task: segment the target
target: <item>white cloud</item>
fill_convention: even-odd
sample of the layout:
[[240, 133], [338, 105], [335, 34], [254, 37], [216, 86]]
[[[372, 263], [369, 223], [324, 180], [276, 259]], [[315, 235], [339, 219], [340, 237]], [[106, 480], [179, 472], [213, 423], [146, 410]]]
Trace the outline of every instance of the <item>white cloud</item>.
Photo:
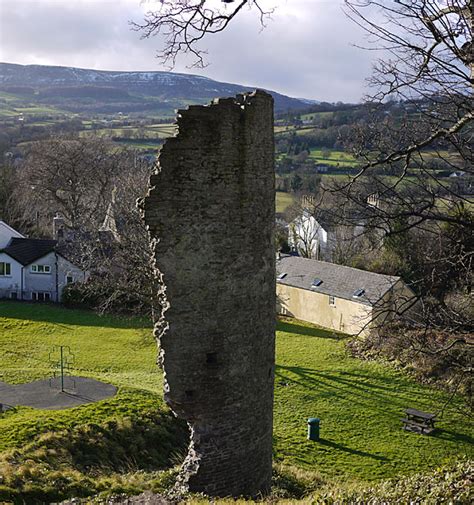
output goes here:
[[[361, 41], [362, 35], [359, 28], [343, 15], [340, 0], [291, 0], [285, 1], [263, 0], [265, 5], [279, 4], [277, 9], [262, 31], [256, 11], [244, 11], [223, 33], [207, 38], [202, 46], [209, 50], [209, 66], [203, 70], [187, 69], [185, 60], [180, 60], [174, 70], [196, 73], [220, 80], [263, 87], [294, 96], [334, 101], [357, 101], [363, 95], [364, 79], [370, 72], [372, 54], [353, 47], [352, 43]], [[129, 20], [142, 20], [143, 13], [153, 7], [154, 1], [126, 0], [1, 0], [0, 13], [0, 60], [10, 62], [78, 66], [85, 68], [120, 70], [164, 70], [154, 56], [162, 41], [157, 37], [147, 40], [140, 40], [140, 35], [130, 30]]]

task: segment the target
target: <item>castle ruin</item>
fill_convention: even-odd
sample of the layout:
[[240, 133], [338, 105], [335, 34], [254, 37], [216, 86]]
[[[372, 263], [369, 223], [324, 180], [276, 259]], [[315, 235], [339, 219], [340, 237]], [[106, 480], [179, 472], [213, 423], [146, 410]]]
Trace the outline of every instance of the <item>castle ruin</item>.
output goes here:
[[189, 451], [181, 471], [180, 482], [184, 489], [214, 496], [255, 496], [270, 491], [272, 467], [272, 426], [275, 330], [274, 169], [273, 98], [262, 90], [232, 98], [217, 99], [207, 106], [192, 106], [178, 113], [178, 135], [165, 142], [160, 154], [157, 172], [151, 177], [151, 188], [144, 204], [145, 221], [155, 242], [155, 264], [163, 285], [164, 307], [162, 317], [155, 327], [165, 379], [165, 399], [177, 416], [187, 421], [191, 431]]

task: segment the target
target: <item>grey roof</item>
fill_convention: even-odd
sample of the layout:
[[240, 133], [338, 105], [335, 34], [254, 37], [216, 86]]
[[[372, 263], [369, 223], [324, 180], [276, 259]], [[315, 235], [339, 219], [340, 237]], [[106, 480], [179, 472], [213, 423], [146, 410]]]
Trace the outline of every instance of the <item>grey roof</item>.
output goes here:
[[54, 251], [57, 242], [55, 240], [39, 239], [21, 238], [13, 237], [6, 248], [1, 251], [7, 254], [21, 264], [25, 266], [42, 257], [49, 253]]
[[77, 265], [73, 259], [74, 258], [73, 249], [74, 244], [58, 244], [57, 240], [43, 239], [39, 239], [21, 238], [13, 237], [6, 248], [0, 250], [0, 251], [10, 256], [24, 266], [28, 265], [52, 252], [56, 252], [57, 254], [73, 264]]
[[[277, 276], [283, 273], [287, 274], [281, 279], [276, 278], [278, 283], [346, 299], [368, 305], [373, 305], [393, 286], [399, 281], [400, 277], [384, 275], [331, 263], [289, 255], [281, 255], [280, 259], [276, 261]], [[315, 279], [319, 279], [323, 282], [312, 288], [312, 284]], [[360, 297], [353, 297], [357, 290], [365, 290]]]

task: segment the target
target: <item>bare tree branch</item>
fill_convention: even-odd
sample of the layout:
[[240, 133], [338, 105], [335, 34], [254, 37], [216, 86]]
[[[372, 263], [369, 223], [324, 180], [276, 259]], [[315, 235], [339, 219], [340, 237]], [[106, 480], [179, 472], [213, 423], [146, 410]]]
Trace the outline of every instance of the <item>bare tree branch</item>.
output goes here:
[[148, 38], [161, 34], [164, 38], [164, 48], [157, 53], [158, 60], [172, 68], [175, 66], [177, 58], [180, 54], [190, 54], [194, 60], [190, 67], [202, 67], [207, 66], [203, 56], [207, 54], [206, 50], [200, 48], [199, 43], [208, 35], [216, 34], [225, 30], [233, 20], [244, 8], [255, 9], [258, 13], [262, 27], [275, 9], [264, 10], [261, 4], [261, 0], [222, 0], [218, 3], [214, 0], [160, 0], [155, 11], [151, 10], [146, 13], [143, 23], [131, 22], [132, 29], [142, 32], [142, 38]]

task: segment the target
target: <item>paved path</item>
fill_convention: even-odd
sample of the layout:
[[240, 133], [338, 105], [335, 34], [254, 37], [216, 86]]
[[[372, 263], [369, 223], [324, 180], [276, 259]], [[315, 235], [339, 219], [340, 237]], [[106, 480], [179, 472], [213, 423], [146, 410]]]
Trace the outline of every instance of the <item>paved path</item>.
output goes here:
[[57, 410], [69, 408], [84, 404], [91, 403], [114, 396], [118, 390], [115, 386], [89, 378], [79, 377], [65, 377], [65, 392], [60, 392], [60, 378], [42, 380], [24, 384], [11, 385], [0, 381], [0, 403], [7, 407], [22, 406], [28, 406], [40, 409]]

